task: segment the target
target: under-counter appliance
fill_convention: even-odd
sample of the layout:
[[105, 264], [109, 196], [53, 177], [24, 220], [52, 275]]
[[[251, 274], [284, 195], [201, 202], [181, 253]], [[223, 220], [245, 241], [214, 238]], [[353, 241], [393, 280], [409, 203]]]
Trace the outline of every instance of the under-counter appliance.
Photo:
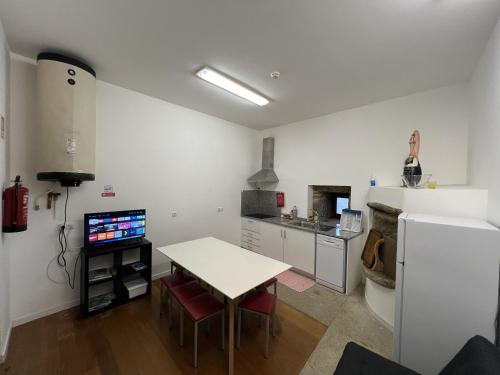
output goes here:
[[343, 293], [345, 292], [346, 268], [346, 250], [345, 241], [342, 239], [318, 234], [316, 238], [316, 281], [321, 284]]
[[482, 335], [494, 343], [496, 335], [496, 321], [498, 310], [500, 254], [500, 231], [486, 222], [478, 219], [433, 216], [429, 215], [402, 213], [399, 218], [398, 227], [397, 270], [396, 281], [396, 304], [394, 334], [394, 359], [401, 364], [423, 374], [437, 374], [461, 348], [467, 340], [476, 335]]

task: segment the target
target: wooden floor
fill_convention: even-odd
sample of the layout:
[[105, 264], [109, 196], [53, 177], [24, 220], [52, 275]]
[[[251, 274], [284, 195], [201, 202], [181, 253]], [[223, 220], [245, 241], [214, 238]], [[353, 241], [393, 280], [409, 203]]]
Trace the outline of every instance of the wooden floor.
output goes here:
[[[159, 284], [155, 282], [152, 295], [90, 318], [81, 319], [78, 307], [31, 322], [13, 329], [7, 359], [0, 369], [1, 374], [69, 374], [74, 375], [141, 374], [225, 374], [227, 354], [220, 349], [220, 326], [217, 319], [212, 323], [210, 333], [200, 326], [198, 370], [192, 367], [193, 344], [192, 323], [186, 318], [185, 343], [183, 349], [178, 346], [178, 326], [169, 332], [165, 315], [159, 316]], [[283, 331], [270, 341], [270, 359], [264, 359], [264, 325], [260, 329], [254, 320], [248, 319], [243, 331], [241, 351], [236, 351], [235, 364], [235, 373], [239, 375], [248, 374], [298, 374], [327, 327], [279, 300], [277, 310]]]

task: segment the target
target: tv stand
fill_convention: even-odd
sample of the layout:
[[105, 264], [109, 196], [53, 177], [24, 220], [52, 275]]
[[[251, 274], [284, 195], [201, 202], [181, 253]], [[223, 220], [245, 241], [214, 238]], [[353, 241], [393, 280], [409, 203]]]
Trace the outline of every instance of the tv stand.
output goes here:
[[[139, 238], [126, 241], [86, 248], [81, 248], [81, 274], [80, 303], [83, 315], [87, 317], [123, 304], [151, 293], [151, 274], [152, 252], [152, 243], [144, 238]], [[112, 254], [113, 264], [109, 266], [110, 270], [110, 275], [96, 280], [89, 279], [90, 261], [93, 258], [105, 255]], [[146, 292], [137, 297], [129, 298], [127, 289], [123, 282], [128, 277], [133, 277], [134, 274], [143, 278], [147, 283]], [[132, 268], [130, 263], [123, 264], [123, 253], [128, 250], [139, 249], [140, 256], [138, 260], [144, 264], [145, 268], [137, 271]], [[98, 308], [92, 309], [89, 302], [96, 301], [92, 299], [100, 294], [99, 290], [110, 290], [116, 297], [108, 304]]]

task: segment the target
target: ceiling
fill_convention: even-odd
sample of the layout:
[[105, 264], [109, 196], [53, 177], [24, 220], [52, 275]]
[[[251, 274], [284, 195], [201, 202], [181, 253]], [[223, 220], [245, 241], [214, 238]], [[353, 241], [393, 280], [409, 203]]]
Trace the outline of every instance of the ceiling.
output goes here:
[[[40, 51], [52, 50], [83, 58], [96, 70], [98, 79], [250, 127], [261, 129], [302, 120], [387, 99], [462, 81], [469, 77], [500, 14], [500, 0], [140, 0], [0, 0], [0, 14], [12, 52], [34, 59]], [[198, 79], [193, 73], [203, 65], [209, 65], [247, 83], [273, 100], [267, 107], [258, 107]], [[281, 71], [280, 80], [272, 80], [269, 75], [273, 71]]]

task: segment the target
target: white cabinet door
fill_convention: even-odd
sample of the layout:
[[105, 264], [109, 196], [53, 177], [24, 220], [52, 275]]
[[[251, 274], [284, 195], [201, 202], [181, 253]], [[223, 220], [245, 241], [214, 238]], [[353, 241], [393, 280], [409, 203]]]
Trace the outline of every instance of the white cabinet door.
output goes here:
[[260, 244], [261, 254], [280, 261], [283, 261], [283, 235], [284, 227], [277, 225], [261, 222], [260, 231]]
[[285, 228], [284, 248], [284, 262], [291, 265], [296, 268], [310, 274], [314, 274], [315, 252], [315, 237], [314, 233], [290, 228]]

